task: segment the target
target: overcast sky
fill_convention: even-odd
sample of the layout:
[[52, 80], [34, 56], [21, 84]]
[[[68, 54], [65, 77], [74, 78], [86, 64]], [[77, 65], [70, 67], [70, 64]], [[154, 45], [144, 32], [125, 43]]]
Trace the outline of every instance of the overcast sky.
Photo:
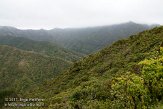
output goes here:
[[36, 29], [44, 28], [45, 29], [49, 29], [59, 27], [57, 28], [74, 27], [81, 27], [96, 26], [107, 25], [124, 22], [130, 21], [139, 22], [137, 23], [159, 24], [163, 24], [163, 0], [0, 0], [0, 25], [3, 26], [12, 26], [23, 29], [31, 28]]

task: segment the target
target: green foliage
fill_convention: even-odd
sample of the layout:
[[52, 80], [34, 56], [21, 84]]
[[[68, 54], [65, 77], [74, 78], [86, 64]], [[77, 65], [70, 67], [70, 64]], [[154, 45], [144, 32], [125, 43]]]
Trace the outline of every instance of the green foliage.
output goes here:
[[[64, 108], [73, 109], [77, 108], [90, 109], [117, 109], [130, 108], [132, 109], [151, 108], [158, 103], [153, 101], [159, 101], [162, 97], [162, 80], [161, 73], [157, 73], [150, 79], [147, 75], [149, 70], [152, 72], [158, 72], [156, 70], [160, 69], [161, 72], [161, 62], [157, 65], [157, 60], [162, 58], [160, 47], [163, 41], [163, 27], [158, 28], [154, 28], [153, 30], [145, 31], [137, 35], [131, 36], [130, 38], [119, 41], [110, 46], [105, 48], [101, 51], [84, 58], [77, 62], [68, 70], [61, 74], [56, 78], [39, 87], [39, 90], [34, 90], [34, 92], [39, 92], [34, 96], [43, 96], [47, 98], [47, 102], [50, 106], [49, 108], [57, 107], [60, 109]], [[152, 62], [152, 66], [156, 64], [155, 68], [159, 69], [152, 69], [155, 71], [151, 71], [150, 67], [146, 70], [147, 65], [140, 64], [147, 60]], [[156, 92], [151, 92], [148, 83], [153, 79], [152, 88]], [[158, 29], [157, 35], [152, 31], [156, 31]], [[29, 96], [33, 96], [33, 94], [29, 94]], [[158, 78], [154, 77], [158, 75]], [[158, 79], [158, 84], [156, 85], [157, 81]]]
[[129, 73], [126, 74], [116, 78], [112, 80], [112, 90], [111, 90], [113, 97], [114, 95], [115, 102], [114, 102], [116, 107], [117, 106], [119, 105], [119, 107], [129, 109], [127, 108], [136, 109], [142, 109], [142, 108], [146, 109], [155, 105], [163, 99], [163, 64], [162, 66], [163, 58], [163, 49], [161, 46], [159, 56], [157, 52], [154, 52], [154, 58], [146, 59], [145, 60], [140, 62], [139, 64], [144, 66], [143, 67], [140, 75]]
[[59, 73], [70, 66], [71, 64], [70, 62], [57, 58], [46, 56], [33, 52], [22, 51], [22, 50], [15, 48], [7, 46], [0, 46], [0, 87], [4, 89], [8, 89], [12, 88], [13, 89], [18, 93], [24, 93], [29, 90], [27, 89], [38, 87], [37, 85], [41, 84], [44, 81], [49, 80], [56, 76]]
[[113, 97], [114, 97], [113, 105], [115, 105], [117, 107], [127, 109], [140, 109], [147, 108], [147, 107], [149, 104], [150, 98], [148, 89], [144, 86], [144, 79], [141, 77], [135, 74], [126, 73], [128, 74], [124, 75], [120, 76], [122, 77], [118, 77], [114, 79], [113, 78], [112, 84], [112, 88], [111, 92]]
[[163, 49], [161, 46], [160, 53], [162, 55], [157, 56], [159, 57], [154, 57], [154, 59], [151, 59], [145, 60], [139, 63], [140, 64], [144, 65], [143, 66], [142, 75], [144, 79], [145, 83], [147, 86], [151, 94], [151, 97], [153, 101], [154, 102], [162, 100], [163, 96]]
[[[162, 89], [163, 81], [163, 70], [162, 66], [163, 58], [163, 52], [161, 47], [163, 40], [163, 27], [159, 27], [152, 30], [145, 31], [139, 34], [130, 37], [130, 38], [122, 40], [116, 42], [112, 45], [96, 53], [84, 58], [79, 61], [74, 63], [74, 65], [64, 72], [60, 74], [56, 77], [45, 82], [41, 81], [42, 85], [38, 87], [30, 89], [25, 94], [26, 96], [31, 97], [37, 97], [46, 98], [46, 102], [47, 108], [52, 109], [148, 109], [153, 108], [159, 104], [161, 108], [161, 103], [163, 95], [163, 87]], [[38, 84], [39, 78], [43, 79], [51, 77], [51, 73], [48, 75], [44, 75], [44, 71], [51, 72], [54, 67], [55, 70], [59, 67], [55, 67], [57, 62], [60, 66], [66, 62], [58, 61], [53, 63], [52, 58], [43, 56], [39, 54], [36, 55], [19, 50], [12, 49], [7, 47], [3, 47], [2, 51], [12, 51], [13, 55], [19, 56], [15, 59], [10, 52], [2, 52], [1, 56], [5, 56], [1, 61], [6, 64], [0, 64], [2, 66], [11, 64], [11, 65], [7, 68], [9, 72], [13, 72], [12, 74], [17, 74], [16, 70], [22, 72], [18, 74], [23, 74], [24, 76], [20, 75], [16, 76], [23, 79], [21, 81], [17, 80], [16, 83], [21, 84], [22, 91], [29, 85], [36, 85], [35, 80]], [[21, 63], [19, 68], [15, 65], [10, 63], [15, 62], [22, 60], [25, 56], [25, 62]], [[9, 61], [2, 60], [7, 57], [11, 60]], [[34, 72], [40, 76], [33, 76]], [[2, 71], [6, 71], [5, 67]], [[20, 53], [24, 55], [21, 57]], [[9, 76], [8, 78], [5, 80], [9, 80]], [[15, 71], [14, 73], [13, 69], [13, 67]], [[29, 77], [28, 75], [33, 75]], [[27, 74], [26, 76], [24, 72]]]

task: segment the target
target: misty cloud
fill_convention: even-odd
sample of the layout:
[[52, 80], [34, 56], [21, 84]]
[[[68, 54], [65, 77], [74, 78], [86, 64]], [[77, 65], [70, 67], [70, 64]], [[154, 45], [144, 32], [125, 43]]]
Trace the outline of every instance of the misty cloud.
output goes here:
[[14, 26], [20, 28], [45, 28], [47, 29], [57, 27], [84, 27], [91, 26], [106, 25], [118, 23], [122, 22], [133, 21], [140, 23], [147, 23], [152, 24], [154, 23], [163, 24], [163, 6], [162, 8], [163, 1], [161, 0], [1, 0], [0, 3], [0, 25], [3, 26]]

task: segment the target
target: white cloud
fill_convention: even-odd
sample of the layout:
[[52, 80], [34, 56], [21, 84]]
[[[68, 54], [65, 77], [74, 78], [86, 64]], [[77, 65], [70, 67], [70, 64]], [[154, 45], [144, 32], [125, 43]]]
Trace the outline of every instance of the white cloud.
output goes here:
[[149, 24], [156, 23], [163, 24], [163, 6], [162, 8], [163, 1], [161, 0], [0, 0], [0, 25], [4, 25], [13, 26], [20, 28], [44, 28], [49, 29], [47, 28], [62, 27], [83, 27], [90, 26], [105, 25], [123, 22], [129, 21], [133, 21], [141, 23], [151, 23]]

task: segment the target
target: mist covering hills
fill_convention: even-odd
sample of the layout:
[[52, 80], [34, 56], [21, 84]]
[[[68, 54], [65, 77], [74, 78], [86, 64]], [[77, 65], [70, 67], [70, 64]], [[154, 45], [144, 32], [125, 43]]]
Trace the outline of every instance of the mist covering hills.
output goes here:
[[86, 54], [89, 54], [97, 51], [104, 47], [113, 43], [113, 42], [123, 38], [125, 38], [129, 36], [148, 29], [153, 28], [152, 24], [151, 26], [143, 24], [139, 24], [132, 22], [128, 22], [126, 23], [120, 24], [108, 26], [90, 27], [86, 28], [70, 29], [54, 29], [49, 31], [49, 32], [56, 40], [56, 44], [57, 42], [60, 44], [64, 47], [72, 50]]
[[108, 45], [120, 39], [125, 38], [133, 34], [135, 34], [144, 30], [146, 30], [152, 28], [157, 25], [151, 25], [139, 24], [132, 22], [129, 22], [125, 23], [107, 26], [92, 27], [84, 28], [74, 28], [58, 29], [60, 28], [49, 30], [42, 30], [44, 29], [38, 30], [20, 30], [13, 27], [1, 27], [0, 30], [0, 35], [8, 35], [18, 37], [23, 37], [31, 39], [37, 41], [49, 41], [70, 50], [81, 53], [82, 54], [89, 54], [95, 52]]

